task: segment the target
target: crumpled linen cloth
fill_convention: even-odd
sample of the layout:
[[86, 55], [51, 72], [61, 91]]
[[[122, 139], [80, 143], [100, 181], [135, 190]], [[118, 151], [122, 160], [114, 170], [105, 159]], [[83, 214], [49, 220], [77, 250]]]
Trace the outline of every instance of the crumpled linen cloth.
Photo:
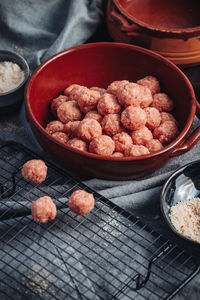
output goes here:
[[15, 51], [25, 57], [29, 64], [30, 69], [33, 70], [46, 59], [56, 53], [63, 50], [85, 42], [90, 38], [95, 31], [99, 23], [102, 16], [101, 5], [101, 0], [47, 0], [39, 0], [35, 1], [31, 0], [0, 0], [0, 49]]
[[[101, 1], [73, 0], [39, 0], [35, 1], [31, 0], [0, 0], [0, 49], [12, 50], [24, 56], [27, 60], [32, 71], [47, 58], [60, 51], [86, 42], [92, 36], [102, 19]], [[159, 202], [160, 193], [164, 182], [172, 173], [177, 168], [189, 162], [199, 159], [200, 147], [198, 143], [193, 149], [183, 155], [171, 159], [161, 168], [152, 174], [136, 180], [120, 181], [103, 180], [94, 178], [89, 180], [82, 178], [83, 182], [112, 201], [137, 216], [144, 218], [146, 222], [155, 227], [159, 230], [164, 233], [168, 231], [167, 227], [163, 223], [160, 215]], [[15, 141], [21, 143], [36, 152], [41, 153], [43, 152], [33, 135], [27, 122], [25, 117], [24, 106], [20, 110], [8, 115], [0, 116], [0, 144], [9, 141]], [[193, 289], [192, 283], [175, 299], [187, 299]], [[184, 71], [192, 82], [192, 74], [189, 69]], [[199, 120], [195, 118], [192, 130], [199, 125]]]

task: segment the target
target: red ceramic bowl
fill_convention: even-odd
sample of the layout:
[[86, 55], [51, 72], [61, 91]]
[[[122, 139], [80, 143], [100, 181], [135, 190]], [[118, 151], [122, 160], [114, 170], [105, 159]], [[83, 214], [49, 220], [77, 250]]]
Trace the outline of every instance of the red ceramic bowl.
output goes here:
[[[189, 81], [179, 68], [164, 58], [148, 50], [136, 46], [119, 43], [96, 43], [82, 45], [59, 53], [49, 59], [37, 68], [30, 79], [25, 92], [27, 118], [30, 123], [31, 127], [36, 138], [45, 151], [52, 156], [52, 158], [68, 169], [72, 169], [81, 174], [91, 177], [119, 180], [125, 180], [138, 177], [152, 172], [167, 162], [170, 157], [181, 154], [190, 149], [200, 138], [200, 126], [188, 137], [186, 137], [192, 125], [196, 109], [196, 102], [194, 92]], [[49, 103], [51, 99], [55, 97], [67, 86], [74, 83], [80, 84], [89, 87], [94, 86], [105, 87], [113, 81], [126, 79], [132, 81], [136, 81], [149, 73], [158, 77], [161, 83], [162, 89], [171, 96], [175, 103], [175, 107], [174, 114], [180, 125], [181, 132], [175, 140], [161, 151], [140, 157], [134, 157], [114, 158], [101, 156], [90, 153], [82, 152], [66, 146], [56, 141], [45, 131], [44, 127], [52, 118], [49, 112]]]

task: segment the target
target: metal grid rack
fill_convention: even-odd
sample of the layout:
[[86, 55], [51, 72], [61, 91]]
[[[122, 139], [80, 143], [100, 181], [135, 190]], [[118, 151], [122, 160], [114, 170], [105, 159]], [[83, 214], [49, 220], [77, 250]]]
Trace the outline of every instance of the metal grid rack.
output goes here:
[[[122, 300], [145, 299], [170, 299], [192, 278], [198, 273], [199, 267], [194, 258], [162, 236], [155, 232], [149, 227], [80, 182], [69, 174], [48, 162], [48, 176], [45, 182], [38, 185], [25, 181], [22, 176], [20, 170], [23, 164], [30, 159], [39, 157], [35, 154], [17, 143], [8, 143], [0, 148], [0, 299], [60, 299], [118, 299]], [[57, 218], [47, 224], [40, 224], [34, 221], [30, 214], [30, 208], [32, 201], [44, 195], [50, 195], [57, 206], [58, 210]], [[67, 204], [69, 195], [76, 189], [83, 189], [94, 194], [95, 200], [95, 208], [87, 216], [77, 216], [69, 211]]]

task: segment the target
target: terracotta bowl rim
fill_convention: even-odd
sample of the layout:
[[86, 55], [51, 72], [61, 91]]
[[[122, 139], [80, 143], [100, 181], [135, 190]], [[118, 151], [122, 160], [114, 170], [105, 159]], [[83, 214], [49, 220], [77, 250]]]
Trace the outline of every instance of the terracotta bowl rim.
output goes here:
[[157, 27], [159, 26], [154, 26], [139, 20], [134, 16], [132, 15], [125, 9], [123, 7], [119, 2], [119, 0], [113, 0], [119, 11], [127, 18], [131, 21], [135, 23], [144, 28], [154, 31], [164, 33], [184, 34], [185, 33], [195, 35], [195, 33], [196, 33], [200, 32], [200, 25], [198, 26], [196, 26], [184, 28], [177, 27], [176, 29], [164, 29]]
[[[95, 43], [90, 43], [77, 46], [64, 50], [52, 56], [46, 60], [40, 65], [36, 69], [32, 74], [26, 86], [25, 93], [25, 105], [29, 121], [33, 122], [33, 123], [42, 134], [48, 139], [57, 144], [62, 148], [89, 158], [92, 158], [98, 160], [119, 161], [126, 162], [133, 161], [137, 161], [154, 158], [166, 153], [174, 149], [180, 142], [184, 141], [184, 137], [186, 136], [190, 129], [193, 122], [196, 110], [196, 103], [194, 91], [191, 84], [189, 80], [183, 72], [174, 64], [167, 59], [160, 55], [150, 50], [137, 46], [123, 43], [107, 42], [99, 42]], [[67, 145], [55, 140], [42, 126], [36, 119], [32, 111], [31, 106], [29, 102], [29, 97], [32, 85], [35, 79], [43, 68], [49, 64], [56, 59], [65, 55], [72, 52], [81, 51], [90, 48], [90, 49], [100, 47], [106, 47], [117, 48], [115, 47], [123, 48], [127, 48], [138, 51], [151, 56], [159, 60], [167, 65], [171, 68], [175, 69], [184, 79], [190, 90], [192, 103], [191, 104], [191, 110], [186, 124], [181, 132], [174, 141], [159, 151], [155, 152], [145, 155], [133, 157], [122, 157], [102, 156], [88, 152], [79, 150]]]

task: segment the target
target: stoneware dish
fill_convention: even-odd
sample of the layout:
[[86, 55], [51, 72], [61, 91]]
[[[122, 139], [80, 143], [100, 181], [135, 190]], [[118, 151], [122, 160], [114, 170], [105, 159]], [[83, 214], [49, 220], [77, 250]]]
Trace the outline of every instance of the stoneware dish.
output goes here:
[[[118, 21], [122, 22], [123, 29], [129, 32], [133, 30], [133, 29], [137, 32], [142, 29], [147, 32], [151, 33], [151, 35], [157, 36], [163, 38], [163, 37], [176, 38], [174, 37], [183, 38], [187, 38], [197, 36], [200, 34], [200, 19], [199, 21], [200, 13], [200, 4], [198, 0], [190, 0], [192, 1], [184, 0], [167, 0], [163, 1], [157, 0], [134, 0], [130, 1], [124, 0], [112, 0], [111, 2], [115, 5], [120, 14]], [[125, 20], [121, 18], [122, 13], [131, 24], [130, 24]], [[116, 19], [118, 16], [117, 11], [116, 14]]]
[[175, 205], [182, 200], [187, 200], [198, 197], [200, 196], [200, 160], [193, 162], [188, 164], [180, 168], [171, 175], [164, 185], [161, 193], [161, 197], [160, 204], [162, 213], [166, 222], [173, 232], [177, 235], [185, 240], [197, 245], [200, 246], [200, 244], [194, 241], [188, 237], [188, 238], [179, 233], [173, 225], [171, 221], [169, 216], [170, 208]]
[[[78, 46], [60, 53], [52, 57], [38, 67], [31, 77], [27, 86], [25, 94], [25, 99], [27, 118], [33, 131], [38, 141], [45, 151], [61, 164], [67, 168], [75, 170], [79, 174], [106, 179], [125, 180], [142, 176], [152, 172], [167, 162], [169, 158], [183, 153], [189, 150], [197, 143], [200, 138], [200, 126], [194, 132], [187, 136], [194, 119], [196, 108], [196, 102], [193, 89], [189, 81], [179, 68], [161, 56], [143, 48], [131, 45], [119, 43], [95, 43]], [[106, 87], [113, 81], [126, 79], [134, 82], [148, 74], [156, 75], [161, 83], [162, 89], [168, 93], [174, 101], [175, 105], [174, 114], [180, 125], [180, 134], [174, 141], [160, 151], [139, 157], [110, 158], [79, 151], [55, 141], [44, 129], [46, 125], [52, 118], [49, 112], [49, 104], [52, 98], [56, 97], [64, 88], [74, 83], [80, 84], [89, 87], [93, 86]]]
[[200, 2], [196, 0], [187, 1], [189, 0], [167, 0], [163, 1], [157, 0], [134, 0], [130, 1], [124, 0], [108, 0], [106, 17], [107, 27], [110, 34], [114, 41], [134, 44], [142, 46], [152, 50], [166, 57], [175, 63], [183, 67], [200, 64], [200, 43], [199, 39], [200, 29]]
[[9, 92], [0, 93], [0, 114], [2, 114], [12, 112], [16, 110], [20, 105], [24, 99], [24, 94], [25, 86], [29, 77], [29, 67], [25, 59], [21, 56], [20, 55], [13, 52], [4, 50], [0, 50], [0, 62], [9, 61], [18, 64], [20, 67], [24, 72], [24, 78], [23, 82], [15, 88], [8, 91]]

